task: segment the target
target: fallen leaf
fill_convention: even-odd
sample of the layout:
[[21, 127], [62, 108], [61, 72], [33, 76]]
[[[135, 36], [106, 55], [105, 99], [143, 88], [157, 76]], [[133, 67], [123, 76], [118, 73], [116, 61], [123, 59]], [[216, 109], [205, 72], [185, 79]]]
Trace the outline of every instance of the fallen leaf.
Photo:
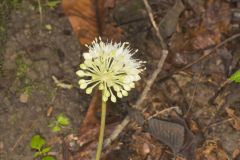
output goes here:
[[185, 132], [184, 131], [184, 127], [181, 125], [163, 120], [154, 119], [150, 119], [152, 120], [149, 120], [149, 131], [154, 137], [162, 142], [168, 146], [172, 149], [174, 153], [176, 153], [180, 152], [181, 149], [184, 144], [184, 136]]
[[222, 33], [227, 33], [230, 28], [230, 25], [231, 15], [229, 3], [224, 2], [217, 0], [208, 0], [206, 6], [205, 12], [204, 12], [202, 17], [202, 21], [198, 28], [195, 29], [192, 33], [194, 38], [193, 39], [193, 47], [196, 49], [203, 49], [213, 45], [215, 45], [221, 42]]
[[176, 30], [176, 28], [178, 23], [179, 17], [182, 12], [185, 8], [184, 3], [183, 5], [182, 0], [176, 0], [175, 4], [174, 5], [171, 9], [169, 9], [167, 13], [162, 20], [159, 25], [161, 34], [164, 38], [166, 38], [172, 35]]
[[232, 128], [235, 128], [238, 132], [240, 129], [240, 118], [236, 115], [234, 110], [230, 108], [227, 108], [225, 109], [229, 117], [230, 117], [234, 120], [230, 121], [232, 126], [234, 127]]
[[[115, 28], [113, 24], [106, 24], [105, 21], [105, 10], [107, 6], [105, 6], [106, 0], [62, 0], [62, 6], [65, 13], [68, 17], [73, 29], [73, 30], [79, 39], [80, 43], [83, 44], [90, 44], [95, 38], [100, 36], [104, 38], [104, 37], [114, 39], [112, 37], [114, 34], [116, 39], [116, 35], [122, 35], [118, 33], [123, 30], [120, 30], [122, 29], [116, 27]], [[110, 35], [105, 33], [111, 33], [111, 37]], [[109, 1], [108, 4], [110, 3]], [[106, 35], [108, 36], [103, 36]]]
[[149, 131], [154, 137], [170, 147], [175, 154], [180, 154], [184, 156], [187, 160], [194, 160], [195, 158], [195, 150], [197, 143], [198, 143], [196, 138], [187, 126], [184, 120], [176, 115], [173, 116], [171, 120], [167, 121], [166, 120], [154, 119], [154, 118], [149, 120], [148, 124], [149, 128]]
[[228, 160], [229, 158], [229, 157], [225, 151], [220, 147], [218, 141], [216, 140], [207, 140], [203, 145], [203, 147], [198, 151], [200, 151], [198, 155], [198, 159], [200, 160], [204, 159], [211, 160]]
[[106, 0], [62, 0], [62, 3], [63, 9], [65, 13], [68, 17], [74, 31], [79, 39], [81, 44], [89, 44], [96, 37], [100, 36], [102, 32], [103, 22], [102, 18], [104, 17], [104, 1]]
[[201, 141], [200, 137], [195, 136], [190, 130], [187, 125], [184, 119], [183, 119], [176, 114], [176, 112], [172, 112], [171, 114], [171, 118], [168, 120], [164, 120], [153, 118], [152, 118], [145, 122], [144, 117], [141, 112], [135, 109], [129, 109], [129, 114], [130, 118], [136, 122], [142, 127], [150, 133], [153, 137], [162, 142], [166, 145], [170, 147], [172, 151], [176, 154], [180, 154], [184, 156], [188, 160], [193, 160], [195, 157], [195, 149], [197, 144]]

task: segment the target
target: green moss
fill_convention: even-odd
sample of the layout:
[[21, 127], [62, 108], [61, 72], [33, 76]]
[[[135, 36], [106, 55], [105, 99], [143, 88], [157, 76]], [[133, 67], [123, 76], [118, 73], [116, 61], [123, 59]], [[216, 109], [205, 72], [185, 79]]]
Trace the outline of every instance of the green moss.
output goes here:
[[32, 78], [31, 80], [28, 76], [27, 78], [27, 72], [29, 68], [29, 65], [25, 63], [25, 62], [22, 56], [18, 56], [16, 59], [16, 67], [17, 65], [16, 73], [16, 77], [21, 83], [20, 87], [18, 88], [17, 92], [26, 93], [30, 96], [34, 88], [36, 88], [33, 84]]
[[27, 71], [29, 67], [24, 61], [24, 59], [20, 56], [19, 55], [16, 59], [16, 63], [17, 67], [16, 76], [20, 79], [24, 79], [26, 76]]

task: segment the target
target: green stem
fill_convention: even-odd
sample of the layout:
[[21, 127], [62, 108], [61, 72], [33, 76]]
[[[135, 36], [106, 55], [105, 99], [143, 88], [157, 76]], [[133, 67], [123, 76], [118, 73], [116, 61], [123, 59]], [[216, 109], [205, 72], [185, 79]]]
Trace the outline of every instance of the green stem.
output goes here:
[[100, 131], [98, 143], [96, 156], [96, 160], [100, 160], [101, 153], [103, 144], [104, 133], [105, 127], [106, 111], [106, 102], [102, 100], [102, 105], [101, 118], [101, 122]]

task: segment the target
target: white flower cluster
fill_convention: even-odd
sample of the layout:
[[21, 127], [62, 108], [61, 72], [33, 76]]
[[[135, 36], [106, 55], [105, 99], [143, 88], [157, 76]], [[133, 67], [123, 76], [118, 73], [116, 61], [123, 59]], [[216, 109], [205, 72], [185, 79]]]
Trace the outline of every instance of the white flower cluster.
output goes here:
[[83, 53], [84, 63], [80, 64], [80, 68], [76, 73], [80, 78], [79, 83], [81, 89], [86, 89], [86, 94], [91, 94], [94, 87], [98, 86], [99, 90], [102, 90], [103, 101], [107, 101], [110, 96], [111, 102], [116, 102], [116, 96], [120, 98], [128, 95], [128, 91], [135, 87], [134, 82], [139, 80], [140, 78], [139, 74], [144, 70], [143, 63], [146, 63], [132, 58], [132, 57], [137, 51], [131, 51], [127, 42], [122, 43], [102, 42], [101, 37], [92, 42], [92, 45], [88, 46], [89, 50], [87, 53]]

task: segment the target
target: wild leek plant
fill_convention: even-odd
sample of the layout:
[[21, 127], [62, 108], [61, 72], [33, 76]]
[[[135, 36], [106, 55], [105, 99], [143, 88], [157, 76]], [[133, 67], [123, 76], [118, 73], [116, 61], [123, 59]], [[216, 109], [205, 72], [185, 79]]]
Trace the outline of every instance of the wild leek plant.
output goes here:
[[128, 95], [128, 93], [131, 89], [135, 87], [135, 82], [141, 79], [139, 75], [144, 69], [143, 64], [145, 62], [134, 59], [133, 56], [137, 51], [132, 51], [129, 46], [130, 45], [126, 42], [123, 43], [103, 42], [100, 37], [99, 39], [95, 39], [90, 46], [86, 45], [90, 51], [83, 53], [84, 61], [80, 66], [80, 70], [75, 73], [80, 77], [79, 84], [81, 89], [86, 89], [86, 94], [91, 94], [94, 88], [101, 90], [102, 94], [102, 99], [101, 122], [100, 131], [98, 144], [96, 156], [96, 160], [99, 160], [101, 154], [104, 135], [105, 122], [106, 114], [106, 103], [109, 99], [115, 103], [118, 99], [115, 97], [121, 98]]

